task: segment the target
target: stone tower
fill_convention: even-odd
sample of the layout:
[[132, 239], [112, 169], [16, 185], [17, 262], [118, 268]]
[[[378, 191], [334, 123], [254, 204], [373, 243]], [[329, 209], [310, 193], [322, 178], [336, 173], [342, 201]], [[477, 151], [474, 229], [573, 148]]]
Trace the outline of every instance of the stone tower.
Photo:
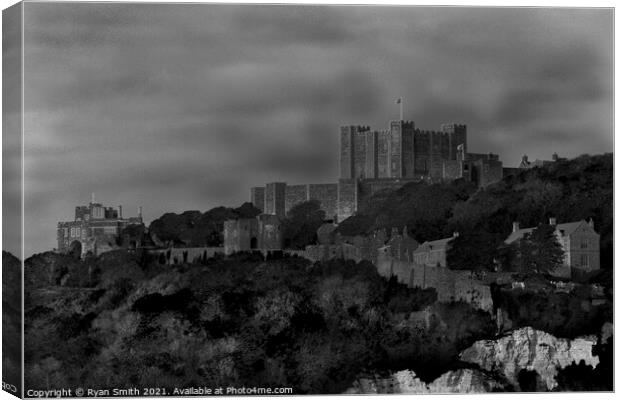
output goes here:
[[276, 215], [279, 217], [284, 218], [285, 216], [286, 198], [286, 183], [282, 182], [275, 182], [271, 183], [267, 183], [265, 188], [264, 197], [264, 210], [263, 210], [265, 214]]

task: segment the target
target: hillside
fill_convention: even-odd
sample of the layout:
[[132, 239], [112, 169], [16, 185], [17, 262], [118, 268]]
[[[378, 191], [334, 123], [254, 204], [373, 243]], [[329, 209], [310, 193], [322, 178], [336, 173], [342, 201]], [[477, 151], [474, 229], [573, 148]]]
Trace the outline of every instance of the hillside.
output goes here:
[[[265, 261], [259, 256], [241, 253], [226, 259], [210, 259], [203, 265], [164, 266], [124, 250], [119, 250], [81, 261], [48, 252], [26, 260], [25, 274], [30, 286], [25, 308], [25, 382], [28, 387], [49, 388], [84, 386], [99, 389], [136, 386], [166, 388], [198, 386], [269, 387], [292, 387], [295, 394], [343, 393], [362, 377], [386, 377], [393, 371], [413, 370], [418, 378], [429, 384], [450, 376], [453, 370], [459, 376], [472, 364], [461, 361], [459, 354], [477, 341], [496, 339], [497, 325], [492, 316], [465, 303], [437, 303], [435, 289], [410, 288], [379, 276], [372, 263], [337, 260], [313, 264], [302, 258], [284, 258]], [[601, 321], [610, 321], [607, 314], [593, 313], [589, 319], [580, 311], [584, 298], [574, 298], [570, 304], [557, 295], [552, 308], [545, 309], [545, 294], [497, 291], [497, 301], [504, 302], [514, 328], [531, 324], [531, 315], [546, 323], [545, 331], [562, 333], [568, 317], [571, 334], [599, 334]], [[573, 385], [571, 376], [583, 372], [596, 381], [599, 389], [609, 390], [610, 346], [600, 349], [606, 360], [602, 368], [568, 367], [559, 371], [561, 377], [567, 377], [558, 389], [563, 390], [587, 384], [585, 380]], [[500, 376], [492, 375], [501, 382], [494, 390], [516, 390]], [[459, 390], [450, 379], [441, 391]], [[563, 318], [549, 318], [547, 313], [561, 313]]]
[[376, 229], [407, 226], [412, 236], [419, 242], [447, 237], [457, 230], [460, 234], [461, 241], [483, 246], [486, 253], [490, 252], [508, 236], [514, 221], [518, 221], [521, 227], [535, 226], [553, 216], [559, 222], [564, 222], [593, 219], [597, 231], [601, 236], [601, 268], [611, 268], [613, 259], [613, 154], [608, 154], [594, 156], [584, 155], [571, 160], [562, 160], [544, 167], [521, 171], [518, 175], [505, 177], [502, 181], [477, 191], [465, 182], [458, 181], [442, 184], [410, 183], [395, 191], [377, 193], [366, 201], [357, 214], [342, 222], [337, 231], [344, 235], [366, 234]]
[[343, 221], [336, 230], [345, 236], [364, 235], [378, 229], [385, 229], [389, 232], [392, 227], [401, 227], [406, 226], [416, 240], [420, 242], [450, 236], [452, 233], [446, 223], [452, 216], [452, 209], [457, 202], [467, 200], [475, 191], [475, 186], [460, 179], [449, 183], [435, 184], [429, 184], [425, 182], [409, 183], [394, 191], [384, 190], [373, 195], [362, 203], [357, 214]]
[[[21, 302], [22, 288], [20, 283], [21, 279], [21, 262], [9, 252], [2, 251], [2, 274], [3, 278], [2, 285], [2, 307], [3, 311], [2, 320], [2, 356], [3, 382], [16, 387], [18, 393], [21, 391], [21, 376], [20, 372], [21, 366], [21, 342], [20, 338], [21, 326]], [[8, 386], [6, 390], [10, 390]]]
[[[34, 388], [47, 381], [54, 387], [87, 386], [93, 388], [139, 386], [156, 387], [218, 386], [224, 382], [230, 386], [292, 386], [296, 393], [339, 393], [347, 389], [360, 373], [409, 368], [415, 369], [423, 379], [434, 379], [455, 365], [460, 350], [493, 333], [494, 325], [490, 315], [462, 303], [434, 306], [436, 295], [433, 289], [412, 289], [380, 277], [372, 264], [337, 261], [312, 265], [305, 259], [289, 258], [267, 261], [245, 254], [224, 260], [210, 260], [207, 265], [186, 265], [162, 268], [155, 263], [142, 264], [140, 259], [122, 251], [108, 253], [81, 266], [75, 265], [69, 270], [98, 271], [91, 282], [43, 285], [33, 289], [26, 306], [26, 385]], [[423, 319], [411, 317], [430, 304], [438, 319], [425, 329]], [[26, 268], [30, 281], [47, 280], [47, 270], [40, 268]], [[49, 253], [44, 259], [59, 264], [66, 260]]]

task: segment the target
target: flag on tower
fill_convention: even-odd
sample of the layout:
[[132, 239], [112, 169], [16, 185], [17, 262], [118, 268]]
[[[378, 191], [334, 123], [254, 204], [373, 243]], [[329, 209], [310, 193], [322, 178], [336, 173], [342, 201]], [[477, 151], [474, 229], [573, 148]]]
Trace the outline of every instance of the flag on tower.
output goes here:
[[402, 102], [402, 98], [400, 97], [396, 100], [396, 104], [401, 104]]

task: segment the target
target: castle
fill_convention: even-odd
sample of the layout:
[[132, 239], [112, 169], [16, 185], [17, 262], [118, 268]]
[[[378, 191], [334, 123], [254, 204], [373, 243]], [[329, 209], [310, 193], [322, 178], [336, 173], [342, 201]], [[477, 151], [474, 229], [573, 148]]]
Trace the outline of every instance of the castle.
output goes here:
[[318, 200], [328, 219], [342, 221], [355, 213], [363, 200], [383, 189], [396, 189], [409, 182], [442, 182], [462, 178], [482, 187], [498, 181], [510, 170], [504, 167], [497, 154], [467, 153], [467, 126], [460, 124], [442, 124], [440, 131], [429, 131], [417, 129], [413, 121], [390, 121], [389, 129], [377, 131], [367, 126], [343, 126], [340, 131], [340, 175], [338, 183], [289, 185], [283, 182], [268, 183], [262, 187], [251, 187], [250, 192], [250, 202], [264, 213], [283, 217], [296, 204], [310, 200]]
[[132, 243], [131, 237], [122, 237], [123, 230], [130, 226], [144, 227], [142, 216], [142, 207], [138, 208], [138, 217], [123, 218], [121, 205], [116, 210], [112, 207], [105, 207], [100, 203], [96, 203], [93, 194], [90, 203], [84, 206], [75, 206], [74, 221], [58, 222], [57, 229], [57, 251], [62, 252], [67, 252], [77, 248], [83, 258], [89, 252], [96, 255], [122, 246], [127, 247], [133, 245], [137, 247], [138, 243]]

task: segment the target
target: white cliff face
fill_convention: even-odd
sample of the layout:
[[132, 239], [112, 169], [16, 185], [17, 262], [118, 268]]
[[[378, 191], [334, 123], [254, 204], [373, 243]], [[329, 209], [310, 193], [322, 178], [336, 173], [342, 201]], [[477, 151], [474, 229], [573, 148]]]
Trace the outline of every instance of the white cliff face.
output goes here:
[[450, 371], [444, 374], [431, 383], [427, 384], [420, 380], [412, 370], [405, 370], [397, 372], [386, 378], [363, 378], [356, 381], [351, 389], [347, 390], [346, 394], [380, 394], [397, 393], [410, 394], [465, 393], [479, 393], [504, 390], [504, 386], [482, 371], [469, 369], [462, 369], [454, 371]]
[[573, 340], [557, 338], [545, 332], [536, 330], [530, 327], [526, 327], [513, 331], [508, 335], [497, 340], [484, 340], [476, 342], [469, 348], [463, 351], [460, 355], [461, 360], [479, 365], [483, 370], [504, 375], [511, 384], [518, 388], [518, 378], [520, 370], [536, 371], [545, 385], [547, 390], [552, 390], [557, 386], [556, 377], [558, 370], [574, 363], [578, 364], [582, 361], [594, 368], [599, 364], [599, 357], [592, 354], [592, 348], [597, 342], [596, 336], [579, 337]]

